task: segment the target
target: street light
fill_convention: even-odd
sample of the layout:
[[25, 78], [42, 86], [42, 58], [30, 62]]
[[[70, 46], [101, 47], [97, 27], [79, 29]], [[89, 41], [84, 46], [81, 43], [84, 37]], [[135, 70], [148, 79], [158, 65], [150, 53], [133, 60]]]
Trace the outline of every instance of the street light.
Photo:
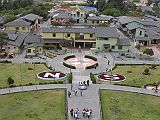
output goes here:
[[22, 74], [21, 63], [20, 64], [20, 68], [21, 78], [22, 90], [23, 92], [23, 87]]
[[37, 91], [37, 86], [36, 77], [35, 64], [34, 62], [34, 73], [35, 81], [36, 89]]

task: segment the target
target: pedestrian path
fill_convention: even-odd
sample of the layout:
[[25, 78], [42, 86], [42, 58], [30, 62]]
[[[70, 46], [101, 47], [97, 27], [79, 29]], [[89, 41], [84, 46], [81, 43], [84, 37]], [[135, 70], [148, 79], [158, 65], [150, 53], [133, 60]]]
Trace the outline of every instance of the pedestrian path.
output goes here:
[[98, 88], [95, 87], [91, 85], [87, 90], [83, 90], [82, 95], [81, 97], [80, 90], [78, 90], [78, 92], [76, 96], [75, 97], [74, 90], [77, 89], [78, 85], [74, 84], [73, 85], [73, 91], [71, 91], [72, 95], [71, 94], [71, 98], [68, 98], [68, 116], [69, 120], [75, 120], [73, 119], [75, 118], [71, 117], [70, 112], [71, 109], [77, 110], [75, 109], [78, 108], [80, 112], [79, 113], [80, 120], [88, 120], [82, 116], [82, 111], [84, 108], [91, 109], [92, 109], [93, 113], [92, 112], [91, 120], [101, 120], [100, 112], [99, 97], [98, 92]]

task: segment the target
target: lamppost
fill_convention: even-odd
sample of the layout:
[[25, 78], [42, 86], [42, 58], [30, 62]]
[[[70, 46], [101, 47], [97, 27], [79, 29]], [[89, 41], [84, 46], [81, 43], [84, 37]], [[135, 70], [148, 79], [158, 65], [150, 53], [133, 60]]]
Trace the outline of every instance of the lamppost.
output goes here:
[[34, 64], [34, 73], [35, 81], [36, 89], [37, 91], [37, 87], [36, 76], [35, 63]]
[[22, 73], [21, 62], [20, 64], [20, 68], [21, 78], [22, 90], [23, 92], [23, 84], [22, 77]]

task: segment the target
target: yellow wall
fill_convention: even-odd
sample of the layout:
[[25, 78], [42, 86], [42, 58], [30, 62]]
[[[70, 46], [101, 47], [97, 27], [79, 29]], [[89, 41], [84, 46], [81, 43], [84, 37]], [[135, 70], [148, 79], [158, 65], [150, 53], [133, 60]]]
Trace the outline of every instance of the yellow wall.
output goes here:
[[[8, 30], [16, 30], [16, 26], [6, 26], [5, 29]], [[21, 28], [20, 26], [18, 31], [23, 32], [30, 32], [29, 28], [26, 27], [25, 31], [24, 29], [23, 31], [22, 26]]]
[[[29, 48], [27, 48], [26, 51], [26, 55], [29, 56], [35, 56], [36, 54], [36, 49], [33, 47]], [[28, 54], [28, 49], [31, 49], [31, 52], [29, 53]]]
[[[56, 35], [56, 37], [53, 37], [53, 33], [42, 33], [42, 37], [45, 38], [59, 39], [66, 39], [67, 38], [67, 34], [70, 34], [70, 39], [72, 37], [74, 41], [75, 39], [75, 33], [55, 33]], [[96, 39], [95, 34], [93, 34], [93, 38], [92, 36], [91, 38], [89, 33], [85, 33], [87, 34], [84, 34], [84, 39]]]
[[56, 37], [53, 37], [53, 34], [54, 33], [42, 33], [43, 38], [52, 38], [63, 39], [64, 37], [63, 33], [55, 33], [54, 34], [56, 34]]
[[38, 47], [37, 50], [37, 52], [41, 54], [42, 52], [43, 54], [43, 47]]
[[84, 39], [89, 39], [87, 40], [92, 39], [96, 39], [95, 34], [93, 34], [93, 37], [90, 37], [90, 34], [84, 34]]

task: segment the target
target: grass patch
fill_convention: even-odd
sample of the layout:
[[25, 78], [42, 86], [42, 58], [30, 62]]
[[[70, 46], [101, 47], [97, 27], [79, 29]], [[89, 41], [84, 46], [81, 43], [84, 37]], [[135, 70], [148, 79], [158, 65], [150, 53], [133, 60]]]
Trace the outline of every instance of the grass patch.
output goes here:
[[[145, 69], [150, 67], [150, 65], [117, 65], [117, 67], [113, 70], [113, 74], [116, 74], [117, 73], [125, 76], [126, 78], [126, 80], [122, 82], [116, 83], [111, 83], [113, 84], [127, 86], [142, 87], [145, 85], [143, 84], [148, 84], [159, 83], [160, 81], [160, 66], [156, 66], [156, 69], [149, 69], [149, 73], [150, 73], [149, 75], [145, 75], [143, 74], [144, 70]], [[98, 81], [98, 83], [109, 84], [109, 82], [104, 82]]]
[[101, 96], [101, 100], [103, 115], [103, 119], [106, 120], [158, 120], [160, 117], [160, 110], [159, 112], [160, 104], [160, 97], [150, 96], [151, 95], [146, 95], [135, 93], [123, 92], [119, 91], [101, 90], [100, 89]]
[[38, 91], [34, 91], [19, 93], [5, 95], [1, 95], [0, 98], [0, 120], [65, 120], [65, 94], [64, 90], [60, 89], [55, 89], [57, 90], [50, 90]]
[[[43, 64], [35, 64], [35, 66], [34, 68], [34, 64], [23, 64], [19, 65], [21, 64], [11, 63], [6, 64], [4, 63], [0, 63], [0, 87], [7, 87], [8, 85], [7, 86], [7, 81], [8, 77], [11, 77], [14, 81], [14, 85], [18, 86], [20, 85], [33, 84], [40, 84], [38, 83], [43, 84], [43, 83], [45, 84], [50, 82], [52, 81], [42, 80], [41, 80], [37, 78], [37, 74], [43, 71], [51, 71]], [[21, 78], [21, 74], [22, 76], [22, 81]]]

